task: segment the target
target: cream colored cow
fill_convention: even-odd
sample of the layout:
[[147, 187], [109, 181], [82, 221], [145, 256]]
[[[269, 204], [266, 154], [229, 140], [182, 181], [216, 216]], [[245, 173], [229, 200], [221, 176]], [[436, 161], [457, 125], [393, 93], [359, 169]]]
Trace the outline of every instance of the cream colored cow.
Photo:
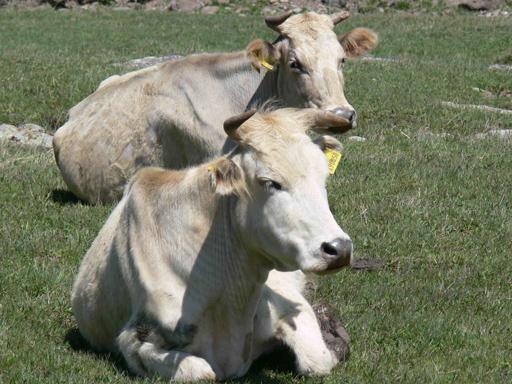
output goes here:
[[70, 110], [68, 122], [56, 131], [53, 144], [56, 160], [65, 182], [74, 194], [91, 203], [116, 201], [120, 198], [126, 182], [141, 166], [159, 166], [174, 169], [201, 163], [232, 148], [233, 142], [228, 140], [222, 128], [223, 121], [229, 117], [259, 106], [273, 99], [284, 106], [317, 108], [331, 111], [347, 118], [351, 122], [340, 129], [345, 130], [355, 125], [356, 117], [354, 110], [344, 97], [342, 67], [346, 57], [356, 57], [376, 46], [377, 36], [367, 29], [357, 28], [342, 36], [336, 36], [332, 27], [349, 15], [345, 12], [331, 17], [310, 12], [304, 14], [267, 19], [267, 24], [280, 34], [274, 43], [258, 40], [252, 41], [244, 52], [194, 55], [108, 79], [92, 94]]
[[283, 109], [268, 113], [246, 114], [225, 124], [228, 135], [239, 145], [231, 153], [207, 163], [181, 171], [147, 168], [140, 170], [127, 187], [124, 196], [103, 227], [82, 262], [72, 293], [72, 307], [82, 335], [97, 349], [121, 353], [132, 372], [142, 376], [158, 375], [181, 382], [208, 379], [222, 380], [244, 375], [256, 357], [281, 343], [288, 345], [296, 355], [298, 373], [306, 375], [327, 375], [338, 360], [324, 342], [313, 310], [303, 295], [306, 272], [319, 274], [336, 271], [351, 262], [352, 242], [335, 221], [329, 209], [325, 185], [328, 174], [327, 160], [321, 150], [339, 146], [339, 142], [329, 137], [321, 137], [315, 144], [304, 132], [313, 126], [326, 128], [346, 124], [344, 118], [315, 109], [294, 110]]

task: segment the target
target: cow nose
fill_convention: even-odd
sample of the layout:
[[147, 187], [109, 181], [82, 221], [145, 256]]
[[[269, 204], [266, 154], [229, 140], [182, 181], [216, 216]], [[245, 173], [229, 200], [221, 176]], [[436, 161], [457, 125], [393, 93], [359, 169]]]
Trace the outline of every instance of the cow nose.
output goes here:
[[324, 258], [327, 262], [327, 270], [338, 269], [342, 267], [350, 264], [350, 261], [353, 247], [351, 239], [337, 238], [329, 242], [323, 242], [321, 245], [321, 249], [324, 255]]
[[348, 109], [340, 107], [337, 107], [330, 111], [338, 116], [340, 116], [346, 118], [349, 122], [353, 122], [356, 120], [357, 116], [356, 111], [352, 109]]

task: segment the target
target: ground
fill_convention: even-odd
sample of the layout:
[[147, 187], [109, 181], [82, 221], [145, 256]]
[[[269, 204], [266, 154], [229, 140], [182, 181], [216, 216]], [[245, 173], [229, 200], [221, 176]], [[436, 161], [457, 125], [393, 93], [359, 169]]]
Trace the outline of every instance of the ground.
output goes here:
[[[359, 112], [359, 127], [350, 134], [366, 137], [367, 141], [344, 141], [345, 151], [342, 163], [328, 185], [330, 204], [336, 219], [354, 240], [356, 257], [382, 260], [384, 267], [374, 271], [346, 270], [319, 280], [320, 286], [315, 298], [333, 307], [346, 326], [352, 341], [350, 359], [324, 380], [298, 378], [278, 364], [259, 363], [241, 383], [309, 383], [442, 382], [493, 383], [512, 381], [512, 322], [512, 141], [476, 135], [495, 129], [512, 129], [512, 115], [442, 107], [442, 101], [512, 109], [512, 71], [488, 69], [493, 63], [510, 64], [512, 19], [460, 14], [449, 16], [419, 16], [389, 14], [357, 16], [339, 25], [339, 32], [361, 25], [375, 29], [382, 41], [374, 56], [393, 60], [348, 62], [345, 67], [347, 97]], [[0, 149], [0, 383], [151, 382], [129, 376], [120, 361], [88, 351], [79, 336], [70, 308], [69, 293], [79, 262], [113, 207], [82, 205], [66, 191], [50, 151], [3, 144]], [[101, 80], [122, 70], [112, 64], [140, 57], [241, 49], [254, 37], [273, 37], [260, 17], [210, 16], [157, 13], [101, 11], [97, 13], [40, 11], [4, 12], [0, 12], [0, 123], [36, 123], [50, 131], [64, 122], [67, 110], [95, 89]]]

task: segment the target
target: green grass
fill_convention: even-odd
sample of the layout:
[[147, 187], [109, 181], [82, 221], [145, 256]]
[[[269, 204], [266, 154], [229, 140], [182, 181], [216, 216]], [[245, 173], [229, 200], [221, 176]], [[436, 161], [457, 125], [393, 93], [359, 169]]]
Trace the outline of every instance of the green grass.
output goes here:
[[[386, 267], [376, 272], [345, 271], [322, 279], [318, 296], [334, 306], [352, 338], [352, 355], [326, 379], [305, 379], [264, 368], [247, 376], [241, 382], [274, 382], [349, 383], [412, 382], [500, 383], [512, 381], [512, 151], [512, 141], [476, 140], [474, 134], [496, 128], [512, 128], [511, 116], [440, 108], [440, 100], [512, 108], [510, 97], [487, 99], [472, 86], [497, 92], [512, 89], [511, 72], [488, 71], [488, 65], [509, 59], [512, 19], [468, 16], [443, 17], [390, 15], [352, 17], [338, 29], [362, 25], [378, 30], [381, 40], [376, 56], [399, 58], [400, 62], [356, 62], [345, 65], [347, 97], [359, 112], [359, 128], [352, 133], [366, 137], [366, 143], [345, 141], [345, 160], [329, 183], [330, 204], [339, 223], [353, 238], [357, 256], [384, 260]], [[64, 382], [151, 382], [129, 376], [117, 361], [75, 348], [75, 322], [70, 311], [69, 292], [80, 261], [112, 207], [90, 207], [70, 199], [49, 151], [1, 145], [0, 154], [0, 382]], [[152, 12], [0, 12], [0, 122], [18, 124], [31, 121], [51, 130], [64, 122], [67, 110], [95, 89], [101, 80], [119, 71], [112, 63], [149, 55], [242, 49], [254, 37], [271, 37], [260, 17], [205, 16]], [[440, 138], [427, 133], [449, 133], [450, 137]]]

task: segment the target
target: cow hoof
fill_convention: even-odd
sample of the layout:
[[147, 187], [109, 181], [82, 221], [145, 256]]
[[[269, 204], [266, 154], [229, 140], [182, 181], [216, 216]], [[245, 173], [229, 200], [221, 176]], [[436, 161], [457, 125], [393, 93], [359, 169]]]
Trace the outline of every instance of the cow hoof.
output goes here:
[[347, 360], [350, 352], [350, 338], [343, 324], [336, 318], [334, 310], [327, 305], [322, 303], [313, 304], [313, 309], [319, 323], [323, 338], [327, 346], [339, 362]]
[[195, 356], [189, 356], [183, 360], [178, 370], [177, 374], [174, 378], [176, 381], [191, 382], [202, 380], [216, 380], [216, 375], [212, 368], [208, 362], [202, 358]]

